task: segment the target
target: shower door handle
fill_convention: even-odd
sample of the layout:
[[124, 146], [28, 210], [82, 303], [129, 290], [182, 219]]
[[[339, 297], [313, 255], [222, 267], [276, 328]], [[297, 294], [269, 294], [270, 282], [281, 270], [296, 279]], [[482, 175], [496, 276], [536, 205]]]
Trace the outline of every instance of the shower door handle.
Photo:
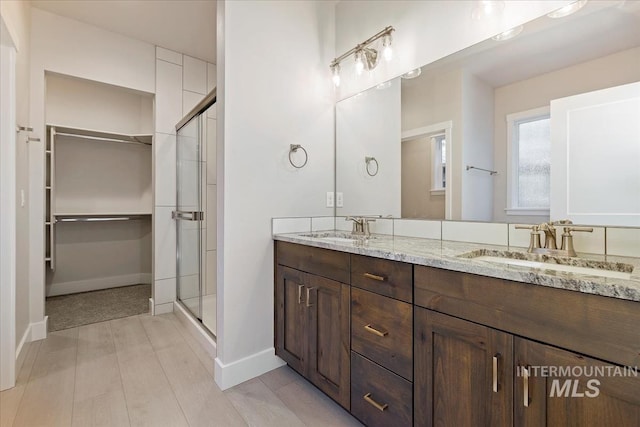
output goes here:
[[186, 211], [176, 210], [172, 212], [172, 219], [177, 220], [200, 221], [204, 220], [204, 213], [201, 211]]

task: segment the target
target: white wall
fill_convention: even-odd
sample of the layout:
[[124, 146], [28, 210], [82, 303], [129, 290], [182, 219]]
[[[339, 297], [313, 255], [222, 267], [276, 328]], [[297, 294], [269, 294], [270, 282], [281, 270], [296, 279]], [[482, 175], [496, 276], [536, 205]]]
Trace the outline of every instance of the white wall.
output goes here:
[[[16, 321], [16, 351], [21, 351], [20, 344], [28, 331], [29, 323], [29, 223], [29, 190], [28, 186], [29, 178], [28, 146], [26, 140], [30, 133], [22, 132], [17, 134], [16, 155], [16, 196], [17, 200], [16, 225], [16, 305], [15, 309]], [[31, 126], [29, 115], [30, 108], [29, 104], [30, 88], [29, 74], [30, 60], [30, 19], [31, 9], [28, 1], [1, 1], [0, 6], [0, 13], [16, 46], [16, 121], [19, 126]], [[24, 194], [25, 202], [23, 206], [21, 193]]]
[[[378, 215], [400, 217], [401, 211], [401, 79], [395, 79], [390, 82], [390, 86], [385, 88], [373, 88], [358, 95], [344, 100], [336, 104], [336, 191], [343, 193], [344, 207], [336, 207], [337, 216], [358, 215]], [[366, 171], [365, 157], [376, 157], [379, 170], [375, 176], [369, 176]], [[377, 167], [373, 164], [369, 164], [370, 173], [375, 173]]]
[[[381, 0], [377, 1], [343, 0], [336, 4], [336, 54], [340, 55], [391, 24], [396, 30], [393, 34], [394, 59], [388, 63], [383, 62], [373, 73], [366, 73], [360, 78], [356, 78], [352, 68], [353, 58], [344, 61], [342, 81], [338, 97], [343, 98], [441, 58], [570, 3], [572, 0], [540, 0], [506, 1], [503, 13], [498, 17], [477, 21], [472, 19], [472, 11], [477, 2], [471, 0], [449, 1], [405, 1]], [[328, 79], [330, 73], [327, 62], [324, 67]]]
[[[334, 56], [333, 2], [218, 1], [218, 84], [219, 88], [218, 125], [219, 151], [217, 184], [225, 189], [218, 199], [218, 212], [223, 224], [218, 230], [218, 294], [223, 303], [218, 304], [218, 356], [216, 360], [216, 382], [225, 388], [274, 368], [281, 363], [274, 355], [273, 244], [271, 237], [271, 218], [279, 216], [332, 215], [332, 208], [325, 208], [325, 193], [333, 189], [333, 90], [326, 66]], [[308, 163], [303, 169], [294, 169], [288, 162], [289, 144], [302, 144], [310, 155]]]
[[469, 72], [464, 72], [462, 76], [462, 92], [463, 96], [462, 107], [462, 163], [460, 168], [462, 189], [461, 196], [462, 211], [461, 220], [486, 221], [491, 221], [493, 214], [493, 180], [495, 176], [484, 171], [474, 170], [466, 170], [466, 164], [486, 169], [493, 170], [493, 88]]
[[[495, 89], [495, 108], [494, 127], [495, 131], [494, 164], [496, 170], [507, 171], [507, 142], [506, 115], [549, 105], [551, 100], [614, 86], [635, 82], [640, 79], [640, 48], [634, 48], [544, 74]], [[505, 172], [493, 177], [495, 181], [494, 194], [494, 221], [505, 222], [541, 222], [545, 217], [508, 216], [505, 212], [507, 201], [507, 177]]]
[[154, 100], [151, 94], [127, 89], [94, 81], [85, 80], [52, 73], [47, 73], [46, 78], [46, 122], [65, 126], [97, 130], [109, 132], [133, 135], [138, 134], [152, 134], [154, 126], [153, 121], [153, 108]]

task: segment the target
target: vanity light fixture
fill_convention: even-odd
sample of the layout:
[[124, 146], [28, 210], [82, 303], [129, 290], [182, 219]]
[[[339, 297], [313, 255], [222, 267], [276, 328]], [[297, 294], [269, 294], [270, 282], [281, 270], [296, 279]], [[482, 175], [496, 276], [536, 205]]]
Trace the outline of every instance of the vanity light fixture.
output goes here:
[[335, 58], [330, 64], [330, 68], [332, 72], [332, 79], [335, 86], [338, 87], [340, 83], [340, 62], [354, 54], [356, 74], [361, 75], [364, 70], [371, 71], [379, 64], [379, 51], [371, 46], [377, 40], [382, 39], [382, 56], [388, 61], [392, 60], [393, 54], [391, 45], [392, 41], [392, 32], [396, 30], [390, 25], [381, 31], [348, 51], [340, 56]]
[[582, 8], [587, 2], [587, 0], [580, 0], [572, 2], [568, 5], [554, 11], [546, 15], [551, 18], [560, 18], [568, 16], [576, 12]]
[[416, 78], [421, 75], [421, 68], [417, 68], [406, 73], [401, 76], [404, 79], [411, 79]]
[[496, 36], [492, 37], [493, 40], [500, 41], [505, 41], [513, 38], [519, 35], [523, 30], [523, 25], [519, 25], [519, 26], [513, 28], [496, 35]]

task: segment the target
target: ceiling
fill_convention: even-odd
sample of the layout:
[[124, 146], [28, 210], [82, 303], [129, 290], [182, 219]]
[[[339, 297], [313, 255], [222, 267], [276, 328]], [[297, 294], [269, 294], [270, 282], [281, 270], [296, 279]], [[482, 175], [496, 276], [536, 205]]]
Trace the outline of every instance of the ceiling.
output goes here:
[[403, 80], [403, 89], [409, 90], [435, 74], [459, 68], [466, 69], [493, 87], [498, 87], [624, 50], [640, 46], [640, 1], [622, 3], [612, 2], [588, 3], [585, 9], [567, 18], [555, 19], [543, 17], [526, 24], [523, 33], [510, 41], [498, 42], [490, 39], [423, 67], [423, 73], [419, 78], [411, 80]]
[[117, 33], [189, 55], [212, 63], [216, 63], [216, 0], [83, 0], [35, 0], [30, 3], [35, 7]]

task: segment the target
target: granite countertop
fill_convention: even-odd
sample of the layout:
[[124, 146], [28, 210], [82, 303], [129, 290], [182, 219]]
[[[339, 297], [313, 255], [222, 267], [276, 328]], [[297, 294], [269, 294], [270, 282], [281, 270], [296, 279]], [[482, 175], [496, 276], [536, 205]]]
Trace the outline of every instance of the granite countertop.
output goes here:
[[[509, 251], [514, 257], [530, 257], [524, 248], [435, 240], [431, 239], [385, 235], [372, 235], [371, 239], [350, 242], [346, 239], [329, 240], [318, 236], [334, 235], [348, 237], [344, 232], [319, 232], [317, 233], [300, 233], [278, 234], [273, 236], [274, 240], [282, 241], [380, 258], [468, 273], [526, 283], [593, 294], [640, 302], [640, 258], [597, 255], [580, 253], [577, 258], [566, 258], [557, 262], [572, 265], [596, 266], [604, 262], [615, 265], [616, 270], [631, 272], [630, 279], [605, 277], [546, 269], [502, 264], [474, 259], [473, 254], [492, 255]], [[542, 260], [548, 257], [538, 255], [537, 259]]]

